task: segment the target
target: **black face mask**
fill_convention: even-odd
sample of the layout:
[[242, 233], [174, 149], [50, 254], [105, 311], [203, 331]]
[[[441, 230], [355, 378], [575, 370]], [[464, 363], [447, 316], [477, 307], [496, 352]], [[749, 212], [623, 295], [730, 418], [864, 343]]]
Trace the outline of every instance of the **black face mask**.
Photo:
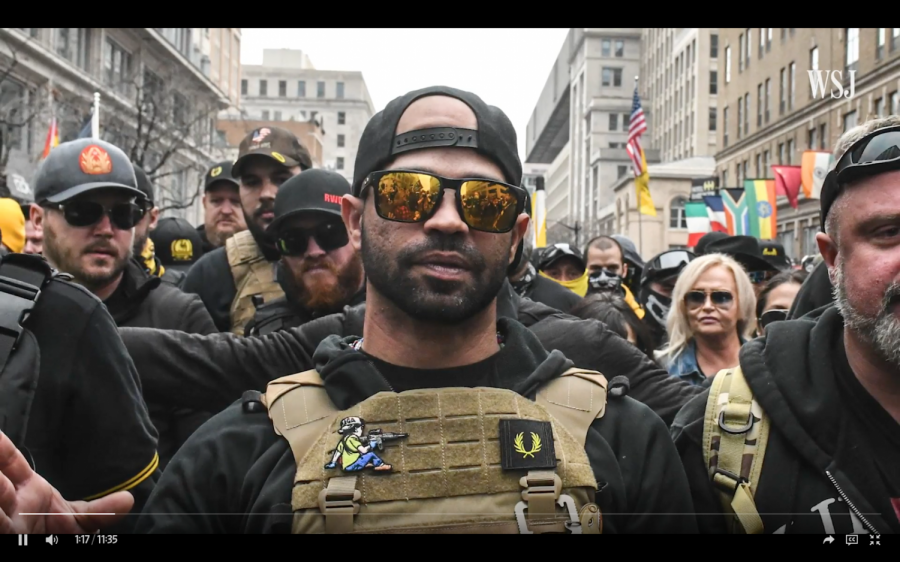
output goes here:
[[664, 333], [666, 330], [667, 317], [672, 303], [671, 298], [654, 291], [649, 287], [643, 287], [640, 296], [641, 303], [647, 313], [643, 319], [651, 324], [656, 324], [657, 330], [661, 329]]
[[592, 273], [588, 279], [588, 293], [603, 292], [616, 292], [624, 296], [625, 292], [622, 286], [623, 280], [620, 276], [605, 269]]

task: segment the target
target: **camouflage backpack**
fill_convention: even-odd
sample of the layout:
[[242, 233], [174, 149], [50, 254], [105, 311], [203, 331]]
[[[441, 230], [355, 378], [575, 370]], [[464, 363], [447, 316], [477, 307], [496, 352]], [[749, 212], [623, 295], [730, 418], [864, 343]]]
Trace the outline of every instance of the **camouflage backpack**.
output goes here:
[[715, 377], [711, 386], [705, 413], [702, 447], [705, 461], [714, 488], [722, 504], [730, 533], [761, 534], [764, 530], [754, 499], [759, 481], [770, 430], [770, 420], [753, 396], [740, 367], [720, 371]]
[[534, 402], [510, 390], [493, 388], [443, 388], [379, 393], [343, 412], [333, 405], [316, 370], [308, 371], [272, 381], [262, 399], [277, 432], [289, 441], [297, 466], [292, 494], [293, 533], [571, 533], [594, 534], [602, 532], [602, 515], [595, 501], [597, 482], [583, 446], [591, 423], [606, 413], [607, 380], [598, 372], [571, 369], [540, 389]]

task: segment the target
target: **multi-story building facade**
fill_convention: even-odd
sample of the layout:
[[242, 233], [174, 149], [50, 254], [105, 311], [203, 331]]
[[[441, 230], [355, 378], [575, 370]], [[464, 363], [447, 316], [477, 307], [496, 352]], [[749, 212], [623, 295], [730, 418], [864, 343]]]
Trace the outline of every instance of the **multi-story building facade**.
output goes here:
[[[832, 150], [841, 133], [870, 118], [900, 113], [900, 28], [743, 28], [719, 30], [720, 49], [718, 99], [719, 113], [717, 171], [722, 186], [741, 186], [746, 178], [773, 178], [772, 164], [800, 166], [804, 150]], [[804, 198], [801, 192], [799, 209], [793, 210], [781, 196], [778, 206], [778, 231], [788, 255], [797, 259], [816, 253], [815, 234], [819, 228], [819, 201]], [[843, 93], [831, 81], [831, 71], [841, 71]], [[819, 86], [813, 93], [811, 72], [823, 79], [824, 92]], [[851, 82], [849, 71], [855, 72]]]
[[374, 114], [374, 106], [361, 72], [317, 70], [303, 51], [285, 49], [273, 50], [265, 49], [262, 65], [243, 65], [241, 86], [242, 104], [242, 115], [227, 118], [264, 121], [277, 126], [280, 122], [301, 121], [316, 121], [324, 133], [324, 147], [323, 166], [339, 172], [352, 181], [358, 143], [367, 122]]
[[213, 79], [211, 60], [223, 61], [225, 48], [229, 58], [240, 51], [240, 30], [210, 30], [228, 37], [227, 45], [221, 42], [205, 54], [197, 38], [206, 34], [201, 28], [0, 28], [0, 63], [5, 75], [0, 86], [0, 105], [31, 117], [24, 126], [6, 127], [12, 141], [3, 154], [6, 174], [18, 174], [30, 181], [38, 165], [52, 117], [57, 118], [61, 143], [77, 137], [90, 111], [94, 93], [99, 93], [101, 137], [131, 153], [136, 148], [143, 158], [144, 168], [154, 169], [160, 207], [171, 207], [165, 215], [181, 216], [195, 224], [202, 222], [201, 190], [203, 174], [222, 155], [215, 128], [215, 113], [239, 102], [231, 83], [240, 79], [231, 69]]
[[[641, 66], [641, 28], [573, 28], [569, 33], [539, 99], [528, 125], [526, 136], [526, 162], [550, 164], [558, 173], [555, 162], [565, 146], [569, 146], [567, 158], [569, 169], [566, 182], [548, 182], [548, 242], [555, 236], [571, 240], [576, 231], [579, 244], [592, 235], [613, 232], [615, 217], [613, 185], [619, 178], [631, 173], [631, 162], [625, 149], [635, 86], [634, 78], [639, 74]], [[647, 147], [645, 152], [648, 163], [658, 162], [658, 150]], [[565, 216], [561, 215], [560, 201], [565, 201]], [[563, 188], [568, 192], [561, 196], [553, 190]], [[559, 225], [549, 225], [555, 219]]]
[[659, 149], [662, 162], [669, 162], [699, 156], [713, 156], [716, 152], [717, 109], [718, 101], [719, 43], [718, 30], [714, 28], [647, 28], [642, 30], [642, 52], [640, 90], [645, 113], [649, 113], [648, 128], [643, 145]]

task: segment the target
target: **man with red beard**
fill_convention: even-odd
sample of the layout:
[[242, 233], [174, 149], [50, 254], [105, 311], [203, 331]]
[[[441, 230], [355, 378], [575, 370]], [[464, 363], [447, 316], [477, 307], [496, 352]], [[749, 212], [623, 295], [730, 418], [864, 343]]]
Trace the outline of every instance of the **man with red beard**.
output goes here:
[[347, 232], [340, 215], [340, 201], [343, 196], [351, 193], [351, 186], [344, 177], [334, 172], [320, 169], [309, 169], [286, 181], [276, 195], [274, 206], [274, 220], [266, 231], [275, 242], [281, 257], [278, 267], [277, 279], [285, 292], [285, 296], [269, 302], [259, 308], [252, 322], [247, 326], [246, 335], [261, 335], [298, 326], [318, 317], [339, 312], [346, 306], [352, 306], [365, 302], [365, 279], [361, 257], [349, 242]]

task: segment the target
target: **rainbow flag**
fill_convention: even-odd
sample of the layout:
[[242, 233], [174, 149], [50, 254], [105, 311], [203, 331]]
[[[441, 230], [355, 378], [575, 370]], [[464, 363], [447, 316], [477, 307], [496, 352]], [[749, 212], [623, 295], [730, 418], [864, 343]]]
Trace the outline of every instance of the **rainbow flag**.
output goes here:
[[749, 214], [748, 214], [746, 190], [737, 188], [721, 188], [720, 193], [722, 200], [728, 234], [732, 236], [739, 235], [749, 235], [750, 231]]
[[776, 238], [777, 232], [777, 210], [775, 181], [766, 179], [749, 179], [744, 182], [749, 217], [750, 235], [762, 240], [771, 240]]

